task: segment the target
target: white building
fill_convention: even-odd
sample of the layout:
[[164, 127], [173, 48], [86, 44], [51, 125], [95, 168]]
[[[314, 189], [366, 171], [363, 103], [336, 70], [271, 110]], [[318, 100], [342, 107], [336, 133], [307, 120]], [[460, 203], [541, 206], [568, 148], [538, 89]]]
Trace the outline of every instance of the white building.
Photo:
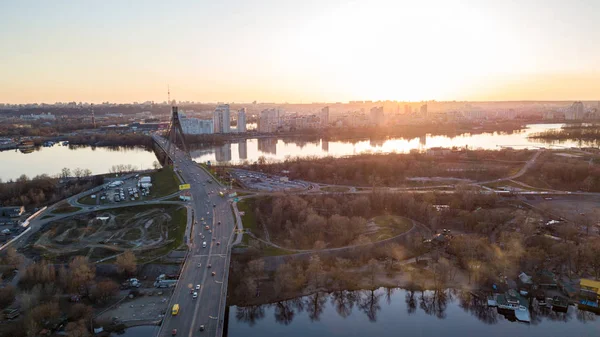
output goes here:
[[246, 131], [246, 108], [242, 108], [238, 111], [237, 120], [237, 132], [240, 133], [245, 133]]
[[228, 104], [221, 104], [216, 107], [213, 116], [214, 133], [230, 133], [230, 108]]
[[183, 130], [184, 134], [196, 135], [203, 134], [210, 134], [214, 133], [214, 127], [213, 120], [204, 120], [196, 118], [180, 118], [181, 125]]
[[565, 119], [568, 120], [580, 120], [584, 118], [585, 110], [582, 102], [578, 101], [579, 102], [574, 102], [570, 108], [565, 113]]
[[138, 186], [142, 188], [150, 188], [152, 185], [151, 181], [151, 177], [147, 176], [141, 176], [139, 180]]
[[277, 131], [277, 130], [280, 125], [280, 110], [272, 108], [268, 109], [262, 111], [259, 115], [258, 124], [258, 132], [264, 133], [268, 133]]
[[21, 114], [20, 119], [25, 120], [55, 120], [56, 118], [53, 114], [49, 113], [43, 113], [36, 115], [32, 114], [28, 115], [22, 115]]

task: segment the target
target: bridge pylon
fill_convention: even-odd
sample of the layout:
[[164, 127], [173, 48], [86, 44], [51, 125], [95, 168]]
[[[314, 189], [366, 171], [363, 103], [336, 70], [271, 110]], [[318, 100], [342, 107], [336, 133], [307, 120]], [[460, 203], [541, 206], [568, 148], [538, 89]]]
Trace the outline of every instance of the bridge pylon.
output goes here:
[[164, 166], [168, 165], [171, 151], [171, 145], [176, 146], [178, 145], [178, 141], [185, 153], [189, 156], [189, 154], [185, 140], [185, 138], [182, 127], [180, 121], [178, 111], [178, 107], [174, 105], [172, 107], [172, 115], [166, 137], [168, 141], [166, 149], [167, 153], [165, 157]]

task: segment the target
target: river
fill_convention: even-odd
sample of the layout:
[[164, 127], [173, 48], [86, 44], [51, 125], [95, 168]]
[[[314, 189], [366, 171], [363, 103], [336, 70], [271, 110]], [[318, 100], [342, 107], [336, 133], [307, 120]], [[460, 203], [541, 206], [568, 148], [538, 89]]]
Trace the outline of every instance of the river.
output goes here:
[[[314, 141], [308, 141], [297, 138], [288, 138], [282, 139], [277, 137], [251, 138], [224, 145], [192, 149], [191, 154], [195, 161], [200, 162], [240, 163], [245, 160], [252, 162], [256, 161], [261, 157], [272, 160], [284, 160], [290, 157], [304, 157], [345, 156], [369, 152], [376, 153], [406, 153], [412, 150], [424, 150], [434, 147], [465, 147], [497, 150], [502, 146], [518, 148], [535, 147], [562, 147], [581, 146], [575, 141], [567, 141], [551, 145], [529, 139], [528, 136], [534, 133], [550, 130], [558, 129], [564, 124], [530, 124], [523, 130], [509, 134], [499, 133], [465, 134], [455, 137], [426, 135], [418, 138], [407, 139], [399, 137], [381, 140], [326, 141], [319, 138]], [[52, 147], [41, 147], [30, 153], [23, 153], [18, 150], [0, 151], [0, 180], [16, 179], [23, 174], [31, 177], [42, 174], [56, 175], [65, 167], [71, 169], [79, 168], [91, 170], [93, 174], [109, 173], [112, 165], [131, 165], [137, 168], [146, 169], [152, 168], [152, 164], [156, 159], [154, 153], [141, 148], [131, 148], [77, 147], [56, 145]]]
[[556, 312], [549, 309], [531, 311], [532, 320], [530, 324], [510, 320], [499, 314], [495, 308], [488, 308], [484, 300], [478, 300], [467, 293], [450, 290], [435, 292], [431, 291], [413, 292], [402, 289], [389, 289], [382, 288], [372, 291], [348, 291], [332, 293], [321, 293], [271, 304], [249, 307], [230, 306], [228, 320], [228, 337], [311, 336], [379, 336], [383, 337], [402, 336], [446, 336], [450, 337], [479, 336], [499, 337], [514, 336], [540, 337], [555, 336], [600, 336], [600, 317], [590, 312], [580, 311], [571, 305], [567, 313]]
[[195, 161], [200, 162], [208, 161], [226, 163], [239, 163], [245, 160], [253, 162], [262, 156], [267, 159], [280, 161], [290, 157], [307, 156], [316, 157], [333, 156], [338, 157], [369, 152], [374, 153], [407, 153], [413, 150], [424, 150], [435, 147], [463, 147], [467, 146], [471, 149], [481, 149], [496, 150], [502, 147], [524, 148], [541, 147], [561, 147], [582, 146], [575, 141], [564, 141], [553, 145], [527, 138], [529, 135], [543, 131], [560, 129], [563, 124], [529, 124], [525, 129], [512, 133], [497, 133], [465, 134], [455, 137], [426, 135], [426, 136], [409, 139], [398, 137], [382, 140], [327, 141], [318, 138], [314, 141], [309, 141], [298, 139], [279, 139], [275, 137], [247, 139], [221, 146], [214, 146], [192, 150], [191, 154]]
[[19, 150], [0, 151], [0, 178], [4, 181], [17, 178], [24, 174], [31, 178], [37, 175], [45, 174], [53, 176], [61, 172], [62, 168], [68, 168], [72, 170], [78, 168], [91, 170], [93, 174], [109, 173], [112, 165], [131, 165], [143, 169], [151, 169], [153, 162], [157, 160], [154, 153], [138, 147], [131, 148], [121, 147], [116, 148], [81, 146], [66, 146], [56, 145], [52, 147], [40, 147], [29, 153], [23, 153]]

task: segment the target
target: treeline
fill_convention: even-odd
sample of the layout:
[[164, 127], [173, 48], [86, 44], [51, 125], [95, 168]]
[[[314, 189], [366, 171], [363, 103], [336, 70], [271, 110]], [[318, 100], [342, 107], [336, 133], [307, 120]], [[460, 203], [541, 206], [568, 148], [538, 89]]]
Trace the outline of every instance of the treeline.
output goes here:
[[556, 141], [565, 140], [574, 140], [592, 142], [597, 143], [600, 139], [600, 130], [599, 125], [568, 125], [563, 127], [559, 130], [550, 130], [530, 135], [529, 138], [536, 139], [546, 140], [551, 141], [558, 140]]
[[[371, 242], [365, 234], [367, 230], [367, 219], [384, 214], [393, 214], [416, 220], [429, 226], [435, 230], [448, 226], [457, 227], [472, 230], [489, 231], [488, 227], [476, 228], [479, 223], [476, 219], [470, 222], [465, 222], [475, 210], [489, 209], [488, 218], [479, 220], [489, 223], [491, 227], [505, 220], [502, 216], [492, 216], [493, 208], [497, 202], [496, 195], [466, 191], [457, 193], [450, 197], [436, 194], [420, 195], [416, 194], [374, 193], [359, 195], [329, 195], [307, 196], [290, 195], [255, 199], [253, 209], [257, 224], [266, 228], [272, 241], [288, 248], [303, 249], [317, 249], [337, 247]], [[438, 211], [431, 205], [448, 203], [452, 207], [445, 211]], [[257, 235], [262, 235], [258, 230]]]
[[[61, 178], [53, 178], [47, 175], [39, 175], [31, 179], [24, 174], [16, 180], [3, 183], [0, 180], [0, 204], [4, 205], [25, 206], [26, 208], [39, 207], [57, 202], [61, 200], [84, 191], [90, 189], [103, 183], [103, 178], [99, 176], [88, 177], [82, 176], [80, 178], [64, 179], [60, 182]], [[62, 175], [70, 176], [71, 171], [67, 169], [63, 169]], [[82, 170], [76, 169], [73, 174], [77, 173]]]
[[586, 158], [576, 157], [574, 158], [558, 155], [553, 151], [543, 153], [529, 170], [527, 174], [519, 179], [524, 182], [539, 187], [563, 190], [596, 192], [600, 192], [600, 165], [597, 164], [597, 160]]
[[456, 151], [444, 156], [432, 156], [422, 153], [396, 154], [364, 154], [343, 158], [328, 157], [322, 158], [301, 158], [289, 159], [282, 162], [269, 162], [261, 157], [256, 163], [249, 165], [251, 169], [281, 175], [283, 171], [289, 171], [286, 175], [291, 179], [299, 179], [330, 184], [369, 186], [401, 186], [407, 184], [406, 178], [415, 177], [441, 177], [467, 179], [478, 181], [496, 179], [510, 175], [511, 171], [520, 166], [534, 154], [530, 150], [516, 151], [507, 149], [496, 151]]
[[99, 133], [95, 134], [75, 135], [66, 137], [70, 144], [77, 145], [111, 146], [143, 146], [149, 149], [152, 145], [152, 139], [150, 135], [127, 133], [128, 134], [113, 133]]

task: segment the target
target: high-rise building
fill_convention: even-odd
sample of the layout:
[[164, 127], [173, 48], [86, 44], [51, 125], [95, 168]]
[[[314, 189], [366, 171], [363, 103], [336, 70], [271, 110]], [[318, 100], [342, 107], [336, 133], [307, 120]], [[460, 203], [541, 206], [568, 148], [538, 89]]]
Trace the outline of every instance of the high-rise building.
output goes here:
[[246, 108], [242, 108], [238, 111], [237, 120], [237, 132], [240, 133], [245, 133], [246, 131]]
[[258, 151], [264, 153], [276, 155], [277, 149], [277, 141], [279, 140], [269, 137], [267, 138], [258, 138]]
[[379, 126], [383, 125], [384, 121], [384, 117], [383, 106], [379, 106], [381, 107], [375, 107], [371, 108], [370, 113], [370, 118], [372, 123], [378, 126]]
[[422, 106], [421, 104], [420, 111], [420, 115], [423, 117], [428, 117], [428, 109], [427, 104], [423, 104]]
[[320, 124], [323, 129], [329, 125], [329, 106], [327, 106], [321, 109], [320, 118]]
[[277, 130], [280, 125], [280, 113], [279, 109], [270, 108], [272, 109], [266, 109], [262, 111], [259, 115], [258, 124], [258, 132], [264, 133], [268, 133], [277, 131]]
[[230, 133], [230, 108], [228, 104], [221, 104], [216, 107], [213, 115], [214, 133]]
[[565, 111], [565, 119], [568, 120], [580, 120], [584, 118], [585, 111], [584, 108], [583, 104], [581, 101], [577, 101], [572, 104], [570, 108]]

